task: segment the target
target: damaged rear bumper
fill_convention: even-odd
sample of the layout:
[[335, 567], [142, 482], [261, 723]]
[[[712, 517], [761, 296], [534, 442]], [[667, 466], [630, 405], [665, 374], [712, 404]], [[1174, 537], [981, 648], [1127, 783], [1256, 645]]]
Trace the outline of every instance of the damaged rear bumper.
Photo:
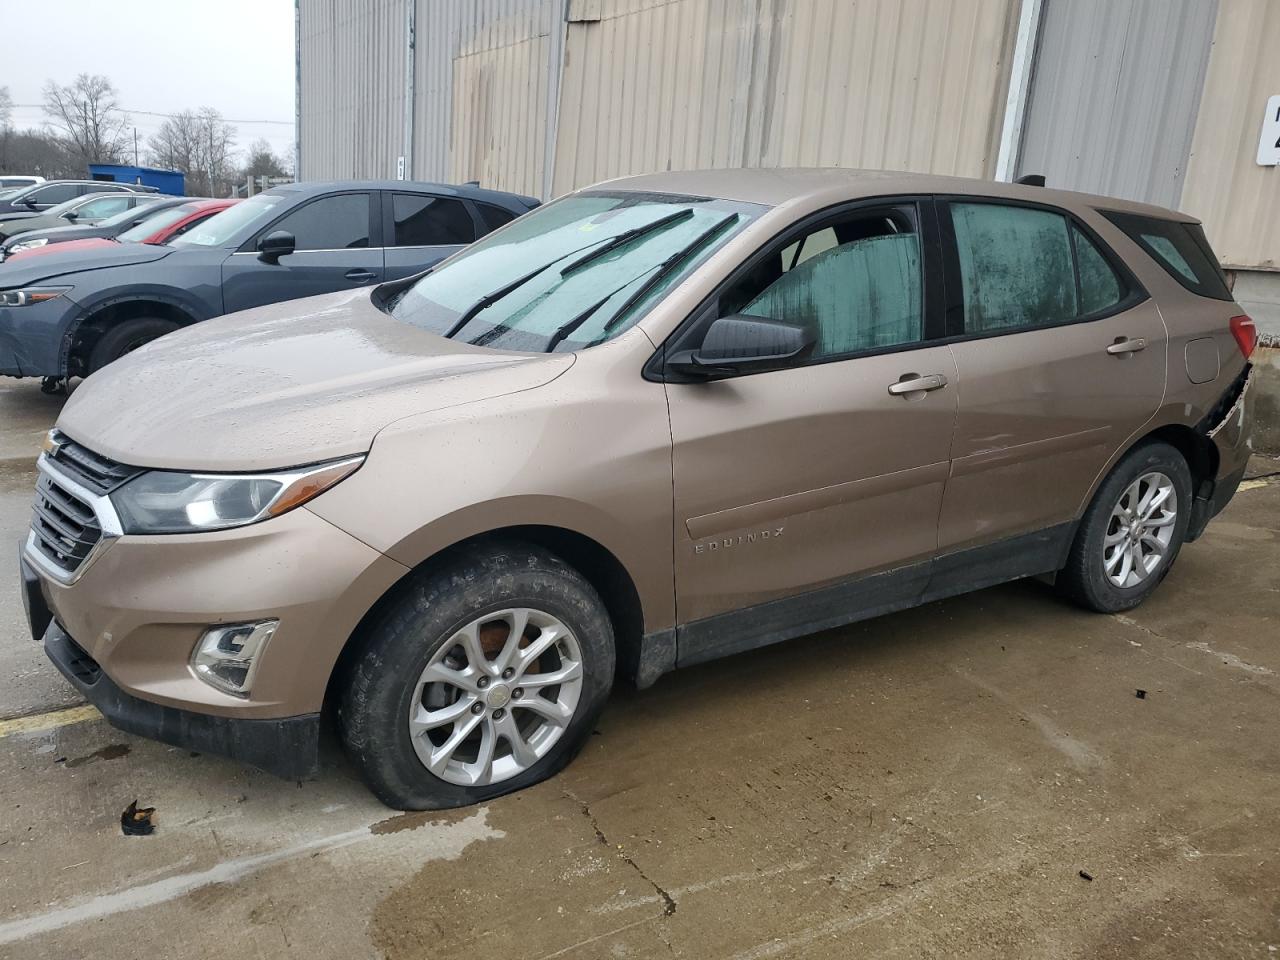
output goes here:
[[1218, 455], [1218, 470], [1214, 480], [1203, 485], [1196, 493], [1186, 534], [1187, 541], [1193, 541], [1200, 536], [1211, 519], [1224, 509], [1236, 492], [1247, 468], [1252, 449], [1251, 444], [1253, 366], [1247, 364], [1244, 370], [1195, 430], [1214, 444]]

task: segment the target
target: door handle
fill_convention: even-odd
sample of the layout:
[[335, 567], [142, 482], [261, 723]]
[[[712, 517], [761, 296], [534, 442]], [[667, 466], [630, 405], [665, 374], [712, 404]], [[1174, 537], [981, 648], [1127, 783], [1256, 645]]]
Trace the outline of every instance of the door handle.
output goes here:
[[1123, 355], [1140, 351], [1146, 348], [1148, 342], [1143, 338], [1138, 338], [1130, 339], [1126, 337], [1119, 337], [1105, 349], [1107, 353], [1113, 355]]
[[941, 374], [933, 374], [921, 376], [914, 374], [907, 374], [901, 379], [887, 387], [889, 394], [897, 396], [940, 389], [946, 386], [948, 382], [947, 378]]
[[345, 275], [346, 279], [359, 283], [367, 282], [376, 279], [376, 274], [366, 269], [358, 268], [347, 271]]

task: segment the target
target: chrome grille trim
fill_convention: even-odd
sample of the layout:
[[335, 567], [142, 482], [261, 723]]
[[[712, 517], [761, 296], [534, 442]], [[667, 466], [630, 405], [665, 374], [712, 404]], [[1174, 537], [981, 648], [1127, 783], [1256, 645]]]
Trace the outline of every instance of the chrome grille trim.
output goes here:
[[24, 551], [26, 558], [49, 577], [63, 584], [74, 583], [108, 544], [122, 533], [120, 522], [108, 497], [88, 488], [44, 453], [37, 460], [38, 475], [32, 521]]

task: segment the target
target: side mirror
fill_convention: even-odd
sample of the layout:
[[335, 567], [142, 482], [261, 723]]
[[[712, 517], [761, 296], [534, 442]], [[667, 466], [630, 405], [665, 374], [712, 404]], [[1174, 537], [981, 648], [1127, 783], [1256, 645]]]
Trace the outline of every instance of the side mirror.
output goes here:
[[23, 197], [22, 201], [26, 206], [32, 209], [36, 207], [38, 202], [34, 195]]
[[283, 230], [277, 230], [259, 239], [257, 245], [258, 257], [261, 261], [274, 264], [282, 257], [294, 253], [296, 241], [293, 234]]
[[74, 222], [78, 219], [79, 215], [76, 211], [73, 210], [65, 212], [62, 216], [65, 219], [69, 221]]
[[810, 355], [816, 344], [816, 337], [813, 331], [803, 326], [778, 320], [740, 315], [717, 318], [708, 329], [702, 344], [697, 350], [681, 351], [668, 358], [666, 367], [684, 377], [705, 381], [784, 368]]

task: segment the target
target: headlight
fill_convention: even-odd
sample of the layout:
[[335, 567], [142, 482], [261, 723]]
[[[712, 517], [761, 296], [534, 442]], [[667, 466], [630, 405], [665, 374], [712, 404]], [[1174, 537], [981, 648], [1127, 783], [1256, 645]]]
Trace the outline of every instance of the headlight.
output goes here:
[[47, 238], [35, 238], [18, 242], [9, 247], [8, 253], [12, 253], [44, 246], [49, 242]]
[[9, 307], [21, 307], [57, 298], [72, 289], [70, 286], [52, 286], [48, 287], [31, 287], [18, 289], [0, 290], [0, 306]]
[[188, 533], [237, 527], [282, 514], [302, 504], [335, 485], [356, 470], [364, 460], [363, 455], [297, 469], [257, 475], [193, 474], [153, 471], [142, 474], [111, 494], [111, 500], [119, 516], [123, 532], [129, 534]]

